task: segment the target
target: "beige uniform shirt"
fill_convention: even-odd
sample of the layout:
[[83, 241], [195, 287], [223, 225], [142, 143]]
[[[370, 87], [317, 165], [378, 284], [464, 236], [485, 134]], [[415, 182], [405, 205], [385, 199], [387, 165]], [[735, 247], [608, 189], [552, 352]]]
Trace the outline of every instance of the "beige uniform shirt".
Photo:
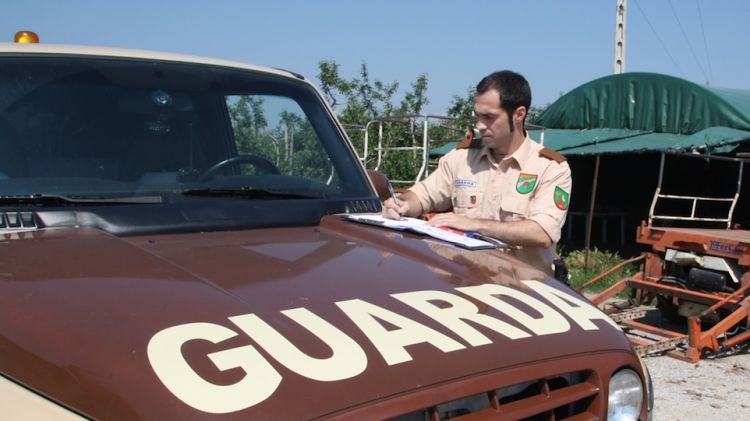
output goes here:
[[569, 166], [560, 155], [540, 145], [527, 137], [521, 146], [512, 154], [504, 157], [498, 162], [487, 147], [456, 149], [440, 159], [437, 170], [426, 179], [409, 189], [416, 194], [424, 211], [451, 211], [468, 217], [504, 221], [534, 220], [549, 236], [554, 244], [548, 248], [525, 247], [511, 252], [523, 260], [548, 273], [552, 273], [552, 264], [567, 212], [572, 183]]

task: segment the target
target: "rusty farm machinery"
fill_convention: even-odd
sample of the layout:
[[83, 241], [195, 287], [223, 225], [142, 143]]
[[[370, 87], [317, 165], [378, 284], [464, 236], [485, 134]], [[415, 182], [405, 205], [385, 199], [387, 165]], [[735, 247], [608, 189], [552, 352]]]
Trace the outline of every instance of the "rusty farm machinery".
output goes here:
[[[634, 275], [618, 281], [598, 294], [590, 296], [590, 300], [601, 308], [624, 329], [639, 355], [662, 353], [696, 364], [702, 356], [726, 352], [750, 345], [750, 231], [732, 227], [732, 216], [739, 197], [743, 167], [747, 159], [721, 156], [686, 154], [682, 155], [707, 160], [720, 160], [738, 165], [737, 191], [730, 197], [708, 197], [664, 194], [662, 184], [666, 154], [662, 154], [658, 183], [647, 219], [637, 229], [636, 242], [651, 248], [639, 256], [625, 261], [580, 286], [579, 292], [626, 265], [639, 263], [640, 270]], [[723, 215], [700, 216], [701, 205], [705, 203], [723, 205], [726, 210]], [[674, 209], [660, 205], [670, 201], [685, 204], [686, 214], [677, 215], [660, 211], [660, 209]], [[625, 302], [614, 298], [627, 289], [630, 298]], [[658, 309], [659, 317], [654, 320], [654, 307]]]

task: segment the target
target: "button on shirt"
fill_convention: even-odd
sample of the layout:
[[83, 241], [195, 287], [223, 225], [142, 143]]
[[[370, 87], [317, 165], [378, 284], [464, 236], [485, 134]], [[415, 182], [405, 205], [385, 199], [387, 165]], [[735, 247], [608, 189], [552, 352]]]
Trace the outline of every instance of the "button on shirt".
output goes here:
[[512, 252], [523, 260], [551, 274], [557, 244], [566, 215], [572, 184], [569, 165], [565, 161], [559, 162], [539, 153], [544, 147], [527, 137], [520, 147], [513, 153], [504, 157], [498, 162], [486, 146], [479, 148], [455, 149], [440, 159], [437, 170], [426, 179], [410, 188], [416, 195], [425, 211], [450, 211], [472, 218], [508, 221], [533, 220], [546, 232], [554, 243], [549, 248], [525, 247]]

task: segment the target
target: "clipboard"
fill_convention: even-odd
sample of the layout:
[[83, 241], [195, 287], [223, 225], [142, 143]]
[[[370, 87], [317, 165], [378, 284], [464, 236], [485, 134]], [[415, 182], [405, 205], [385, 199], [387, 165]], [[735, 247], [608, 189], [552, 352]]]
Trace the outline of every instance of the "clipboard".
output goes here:
[[495, 239], [483, 239], [474, 234], [470, 234], [448, 228], [436, 227], [428, 225], [425, 220], [407, 217], [403, 217], [399, 220], [390, 219], [384, 217], [380, 214], [370, 213], [358, 213], [356, 214], [347, 214], [343, 215], [344, 219], [355, 222], [401, 231], [406, 231], [428, 236], [451, 243], [459, 247], [471, 250], [492, 249], [505, 247], [505, 243]]

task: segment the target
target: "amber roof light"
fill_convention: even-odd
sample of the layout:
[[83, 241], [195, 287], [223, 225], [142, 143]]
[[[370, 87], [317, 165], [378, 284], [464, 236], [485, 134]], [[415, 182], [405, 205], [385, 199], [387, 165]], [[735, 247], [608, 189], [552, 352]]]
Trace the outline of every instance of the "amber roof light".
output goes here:
[[34, 32], [30, 31], [19, 31], [15, 34], [14, 41], [16, 43], [35, 43], [33, 44], [39, 43], [39, 39], [38, 35]]

